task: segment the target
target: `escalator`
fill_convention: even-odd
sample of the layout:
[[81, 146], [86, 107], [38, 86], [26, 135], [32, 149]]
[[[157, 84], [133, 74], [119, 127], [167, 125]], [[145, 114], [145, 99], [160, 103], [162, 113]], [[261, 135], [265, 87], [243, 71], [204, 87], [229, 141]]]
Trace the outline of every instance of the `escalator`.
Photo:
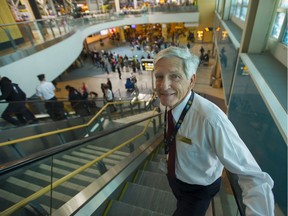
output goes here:
[[[169, 187], [165, 174], [158, 169], [159, 158], [164, 157], [162, 145], [163, 141], [161, 114], [152, 113], [151, 121], [147, 114], [143, 119], [124, 124], [120, 127], [107, 130], [93, 136], [87, 137], [77, 141], [67, 143], [55, 149], [46, 150], [41, 157], [30, 159], [22, 164], [1, 171], [0, 184], [0, 200], [1, 204], [0, 215], [27, 215], [31, 216], [38, 215], [96, 215], [120, 216], [135, 215], [172, 215], [176, 207], [176, 201]], [[217, 194], [210, 206], [206, 216], [218, 216], [223, 215], [220, 196]]]
[[[0, 215], [50, 215], [70, 200], [94, 182], [102, 177], [106, 173], [114, 167], [122, 163], [123, 160], [127, 160], [132, 153], [148, 140], [153, 138], [157, 129], [159, 132], [162, 122], [159, 119], [158, 128], [155, 121], [147, 127], [146, 123], [149, 118], [145, 118], [145, 120], [139, 120], [133, 123], [127, 124], [119, 128], [104, 131], [96, 136], [92, 136], [50, 149], [41, 153], [47, 155], [36, 158], [31, 158], [21, 165], [13, 166], [1, 171], [0, 184], [0, 200], [1, 204]], [[122, 143], [126, 144], [120, 150], [110, 150], [118, 146]], [[74, 174], [77, 169], [82, 169], [80, 173]], [[54, 188], [53, 184], [58, 184], [59, 180], [62, 182]], [[141, 132], [144, 128], [146, 132]], [[37, 194], [42, 191], [40, 196]]]
[[166, 175], [159, 170], [158, 166], [158, 162], [160, 157], [164, 157], [164, 153], [160, 154], [158, 152], [151, 160], [147, 160], [142, 168], [137, 171], [135, 176], [133, 180], [129, 182], [126, 182], [121, 194], [118, 199], [111, 199], [108, 206], [105, 211], [103, 215], [108, 216], [116, 216], [141, 215], [139, 216], [157, 215], [161, 216], [168, 215], [166, 216], [172, 215], [176, 208], [176, 200], [170, 188]]

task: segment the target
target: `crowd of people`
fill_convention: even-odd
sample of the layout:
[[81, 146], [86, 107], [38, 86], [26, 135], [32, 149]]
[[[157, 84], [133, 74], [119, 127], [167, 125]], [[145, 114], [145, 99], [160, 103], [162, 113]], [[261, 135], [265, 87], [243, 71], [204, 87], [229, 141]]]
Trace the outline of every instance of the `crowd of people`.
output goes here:
[[[160, 31], [136, 33], [133, 29], [129, 31], [125, 31], [125, 36], [130, 43], [130, 49], [141, 51], [143, 55], [141, 57], [136, 55], [129, 56], [110, 51], [103, 49], [101, 51], [94, 49], [88, 52], [93, 65], [106, 73], [117, 73], [120, 80], [124, 72], [131, 73], [131, 76], [126, 79], [125, 87], [127, 91], [138, 94], [136, 73], [142, 74], [141, 59], [153, 59], [155, 55], [163, 49], [172, 46], [178, 46], [177, 42], [181, 34], [187, 37], [187, 46], [190, 50], [191, 44], [195, 42], [194, 34], [190, 32], [186, 35], [185, 31], [176, 30], [171, 33], [169, 42], [165, 41]], [[0, 81], [0, 86], [2, 94], [0, 100], [6, 100], [10, 104], [2, 114], [2, 118], [13, 125], [17, 125], [29, 124], [37, 122], [35, 117], [28, 107], [25, 102], [27, 98], [24, 92], [20, 89], [18, 85], [14, 83], [6, 77], [2, 77]], [[38, 74], [38, 78], [40, 82], [36, 89], [35, 94], [44, 102], [44, 106], [51, 119], [56, 121], [67, 118], [67, 111], [64, 106], [63, 102], [58, 100], [55, 95], [56, 84], [45, 79], [45, 74]], [[75, 111], [76, 115], [83, 116], [93, 114], [99, 109], [93, 101], [98, 97], [98, 93], [89, 90], [87, 85], [83, 83], [81, 88], [76, 88], [70, 85], [66, 86], [68, 102], [70, 101], [71, 108]], [[115, 100], [111, 82], [108, 78], [108, 82], [102, 85], [103, 99], [107, 102], [111, 102]], [[205, 53], [204, 47], [200, 48], [200, 63], [209, 62], [209, 51]], [[119, 39], [119, 34], [115, 33], [113, 39]], [[112, 112], [116, 112], [116, 108], [112, 106]], [[15, 94], [15, 89], [22, 94]]]

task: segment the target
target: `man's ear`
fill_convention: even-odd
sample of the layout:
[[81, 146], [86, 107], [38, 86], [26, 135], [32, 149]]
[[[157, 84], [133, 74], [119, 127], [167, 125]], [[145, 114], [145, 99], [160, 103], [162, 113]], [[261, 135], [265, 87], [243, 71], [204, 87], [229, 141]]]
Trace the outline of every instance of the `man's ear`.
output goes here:
[[190, 87], [192, 90], [196, 82], [196, 74], [193, 74], [190, 80]]

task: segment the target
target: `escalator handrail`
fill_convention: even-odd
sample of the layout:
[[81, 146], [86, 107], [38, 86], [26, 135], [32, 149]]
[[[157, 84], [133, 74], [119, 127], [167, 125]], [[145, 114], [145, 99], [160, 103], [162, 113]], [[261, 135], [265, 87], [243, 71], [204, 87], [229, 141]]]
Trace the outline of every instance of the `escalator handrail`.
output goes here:
[[[142, 131], [138, 134], [121, 144], [100, 156], [82, 166], [65, 176], [59, 179], [43, 188], [31, 195], [20, 201], [12, 206], [1, 212], [0, 213], [2, 215], [10, 215], [16, 211], [20, 208], [26, 205], [30, 202], [49, 192], [51, 190], [66, 182], [75, 176], [92, 166], [96, 163], [112, 154], [113, 153], [118, 150], [129, 144], [136, 139], [144, 135], [145, 135], [146, 132], [152, 120], [152, 118], [149, 119], [149, 120]], [[154, 108], [152, 115], [154, 115], [157, 111], [158, 113], [157, 108]]]
[[[23, 138], [16, 139], [3, 142], [0, 142], [0, 147], [6, 146], [8, 145], [17, 144], [17, 143], [31, 140], [44, 137], [61, 133], [74, 130], [83, 128], [88, 126], [93, 123], [93, 122], [101, 113], [105, 111], [105, 109], [111, 105], [116, 104], [121, 104], [130, 103], [130, 101], [118, 101], [114, 102], [109, 102], [104, 105], [88, 122], [80, 125], [59, 129], [52, 131], [39, 134], [25, 137]], [[134, 103], [144, 103], [147, 101], [141, 100], [138, 101]]]

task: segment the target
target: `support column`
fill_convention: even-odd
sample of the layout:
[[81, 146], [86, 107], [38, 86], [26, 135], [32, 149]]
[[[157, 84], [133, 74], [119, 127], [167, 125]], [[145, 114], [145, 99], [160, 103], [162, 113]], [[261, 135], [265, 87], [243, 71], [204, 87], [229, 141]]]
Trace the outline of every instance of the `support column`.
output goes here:
[[115, 8], [117, 13], [121, 12], [120, 11], [120, 4], [119, 0], [115, 0], [114, 4], [115, 2]]
[[254, 0], [249, 2], [246, 19], [246, 23], [243, 32], [242, 36], [241, 41], [240, 53], [260, 53], [266, 49], [267, 38], [269, 34], [269, 28], [273, 15], [274, 4], [272, 5], [270, 0]]
[[120, 41], [122, 42], [126, 42], [125, 36], [124, 29], [123, 27], [119, 27]]
[[167, 28], [166, 24], [162, 24], [162, 35], [165, 41], [167, 41]]
[[97, 1], [96, 0], [92, 1], [90, 0], [86, 0], [86, 1], [88, 8], [89, 11], [94, 11], [99, 10], [99, 5]]
[[138, 5], [137, 4], [137, 0], [133, 0], [134, 8], [135, 9], [137, 9]]

